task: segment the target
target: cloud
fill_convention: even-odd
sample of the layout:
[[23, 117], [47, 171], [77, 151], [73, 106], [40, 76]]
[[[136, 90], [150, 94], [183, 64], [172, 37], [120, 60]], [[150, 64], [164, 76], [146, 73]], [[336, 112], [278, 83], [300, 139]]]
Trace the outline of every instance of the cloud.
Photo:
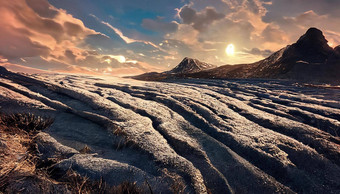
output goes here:
[[199, 37], [205, 40], [213, 41], [218, 42], [232, 43], [237, 44], [244, 46], [250, 43], [251, 41], [251, 35], [255, 28], [252, 24], [247, 21], [234, 21], [230, 19], [226, 18], [224, 19], [219, 21], [211, 25], [209, 29], [206, 30], [206, 32], [201, 33]]
[[2, 27], [0, 31], [0, 55], [8, 59], [37, 56], [43, 56], [47, 57], [51, 51], [52, 50], [48, 47], [30, 39], [31, 32], [21, 28], [15, 28], [15, 27], [4, 24], [1, 25], [2, 22], [0, 20], [0, 24]]
[[[246, 63], [261, 59], [270, 53], [296, 41], [309, 27], [313, 26], [321, 29], [333, 47], [340, 44], [340, 25], [336, 25], [340, 18], [339, 9], [340, 1], [329, 0], [321, 1], [299, 0], [242, 0], [192, 0], [175, 2], [170, 0], [156, 2], [151, 5], [138, 4], [134, 1], [124, 1], [104, 2], [120, 13], [111, 19], [102, 20], [92, 14], [88, 15], [89, 10], [96, 11], [89, 2], [77, 1], [83, 5], [75, 8], [68, 0], [51, 1], [60, 7], [64, 7], [87, 22], [88, 26], [94, 27], [97, 31], [85, 26], [83, 22], [62, 9], [54, 7], [46, 0], [5, 0], [0, 2], [0, 55], [2, 60], [41, 69], [50, 70], [76, 71], [111, 74], [121, 70], [126, 73], [150, 71], [156, 68], [146, 65], [146, 63], [156, 65], [160, 67], [174, 67], [184, 56], [189, 56], [218, 65], [225, 64]], [[236, 53], [234, 57], [226, 56], [225, 49], [230, 42], [235, 45]], [[104, 18], [107, 13], [99, 8], [95, 13]], [[133, 11], [135, 18], [131, 19], [125, 15]], [[165, 12], [159, 11], [163, 5]], [[134, 26], [128, 23], [134, 21]], [[107, 34], [100, 33], [99, 29]], [[145, 10], [150, 10], [146, 15]], [[121, 16], [122, 20], [117, 20]]]
[[[212, 63], [219, 64], [231, 64], [252, 62], [261, 59], [265, 53], [261, 54], [257, 53], [244, 52], [245, 50], [249, 51], [253, 48], [258, 48], [262, 50], [266, 50], [268, 45], [272, 45], [276, 47], [275, 43], [271, 42], [274, 38], [266, 43], [263, 36], [265, 33], [267, 36], [269, 30], [262, 34], [269, 24], [262, 21], [262, 17], [267, 13], [262, 1], [258, 0], [251, 0], [247, 1], [239, 0], [215, 0], [211, 1], [193, 0], [190, 4], [179, 8], [177, 17], [181, 20], [177, 31], [172, 33], [166, 34], [163, 38], [179, 41], [185, 44], [190, 49], [188, 53], [192, 53], [193, 57]], [[231, 43], [234, 44], [236, 49], [236, 55], [233, 57], [228, 57], [225, 52], [226, 46]], [[209, 6], [214, 5], [215, 7]]]
[[270, 24], [263, 30], [262, 35], [261, 33], [264, 42], [270, 42], [285, 43], [283, 44], [289, 43], [289, 39], [286, 34], [276, 26]]
[[340, 8], [340, 1], [336, 0], [324, 0], [320, 1], [300, 0], [290, 0], [288, 4], [286, 0], [272, 0], [271, 4], [263, 5], [267, 8], [268, 12], [267, 17], [265, 17], [266, 22], [267, 21], [272, 21], [277, 19], [275, 18], [285, 17], [289, 17], [293, 16], [293, 17], [301, 13], [303, 13], [307, 11], [312, 10], [318, 14], [319, 15], [329, 15], [333, 17], [340, 17], [339, 6]]
[[76, 60], [76, 56], [77, 57], [73, 52], [72, 50], [65, 50], [65, 54], [66, 60], [70, 62], [72, 64], [74, 64]]
[[81, 33], [83, 29], [82, 30], [82, 26], [77, 24], [66, 21], [64, 24], [64, 27], [67, 34], [71, 36], [76, 36]]
[[25, 66], [17, 64], [10, 63], [6, 62], [1, 62], [0, 60], [0, 66], [2, 66], [6, 68], [8, 70], [13, 72], [30, 73], [28, 74], [39, 73], [52, 73], [49, 71], [47, 71], [35, 68]]
[[[104, 69], [108, 67], [113, 68], [117, 68], [121, 67], [128, 68], [133, 67], [145, 71], [145, 66], [137, 65], [137, 61], [129, 59], [120, 62], [112, 58], [109, 63], [104, 59], [108, 54], [95, 52], [88, 42], [98, 41], [112, 43], [111, 39], [106, 35], [87, 28], [81, 20], [75, 18], [64, 10], [56, 8], [49, 4], [47, 0], [12, 0], [10, 1], [0, 1], [0, 24], [1, 28], [0, 33], [0, 54], [2, 61], [7, 60], [9, 64], [17, 64], [16, 68], [20, 65], [24, 65], [28, 68], [34, 68], [66, 72], [95, 73], [104, 73], [99, 68]], [[155, 46], [152, 42], [147, 42], [126, 37], [120, 30], [115, 28], [104, 22], [103, 23], [115, 31], [125, 42], [130, 43], [141, 42]]]
[[[254, 47], [256, 43], [252, 36], [256, 28], [249, 22], [247, 18], [235, 19], [235, 15], [231, 13], [225, 15], [217, 12], [215, 8], [210, 7], [206, 7], [201, 10], [196, 10], [194, 2], [189, 5], [187, 5], [178, 10], [178, 16], [181, 20], [177, 32], [169, 33], [163, 37], [167, 40], [172, 40], [185, 44], [177, 47], [171, 46], [171, 52], [176, 54], [176, 59], [183, 53], [191, 55], [196, 58], [205, 61], [219, 65], [228, 63], [231, 64], [249, 62], [249, 58], [246, 59], [239, 54], [243, 47], [250, 48]], [[233, 57], [228, 57], [225, 52], [225, 47], [232, 42], [238, 50], [237, 56]], [[184, 48], [188, 51], [186, 53], [179, 50], [183, 48]]]
[[113, 26], [109, 23], [101, 20], [99, 18], [92, 14], [89, 15], [93, 17], [96, 19], [106, 26], [111, 29], [123, 40], [124, 40], [124, 42], [128, 44], [135, 43], [137, 42], [142, 43], [153, 46], [153, 47], [158, 48], [160, 48], [157, 45], [149, 41], [139, 40], [127, 37], [128, 36], [125, 36], [121, 30]]
[[58, 13], [58, 11], [46, 1], [36, 0], [26, 0], [27, 5], [36, 12], [39, 16], [47, 18], [51, 18], [55, 17]]
[[[338, 22], [340, 18], [336, 18], [334, 13], [326, 13], [324, 8], [331, 4], [334, 6], [339, 3], [332, 3], [328, 0], [323, 6], [319, 7], [322, 3], [313, 1], [311, 4], [304, 7], [302, 4], [308, 4], [310, 1], [302, 0], [293, 0], [288, 3], [282, 0], [271, 1], [267, 0], [214, 0], [210, 1], [196, 0], [192, 0], [190, 4], [184, 6], [178, 9], [177, 17], [182, 20], [178, 25], [178, 30], [172, 33], [166, 34], [164, 38], [178, 41], [184, 43], [189, 49], [193, 56], [211, 63], [222, 64], [246, 63], [253, 62], [269, 55], [274, 51], [294, 42], [311, 26], [317, 27], [324, 31], [326, 38], [330, 39], [330, 44], [334, 47], [340, 39], [340, 25], [333, 25]], [[226, 46], [232, 42], [235, 46], [236, 52], [235, 57], [227, 57], [224, 51]], [[273, 10], [267, 10], [274, 7], [280, 13], [280, 17], [273, 17], [269, 20], [267, 17], [273, 16]], [[300, 8], [289, 14], [292, 11], [288, 7], [293, 7], [298, 3]], [[175, 48], [172, 47], [172, 52], [179, 55]], [[287, 10], [287, 13], [281, 13], [280, 8]], [[313, 9], [304, 11], [306, 7], [313, 7]], [[215, 7], [206, 8], [210, 5], [214, 5]], [[221, 5], [223, 2], [225, 6]]]
[[[315, 1], [303, 0], [290, 0], [288, 4], [286, 0], [276, 0], [269, 4], [264, 6], [268, 10], [266, 14], [263, 18], [263, 21], [269, 23], [274, 24], [289, 37], [289, 42], [293, 42], [297, 40], [309, 27], [316, 27], [322, 30], [326, 36], [326, 39], [330, 39], [334, 44], [340, 44], [340, 25], [335, 25], [340, 19], [340, 13], [339, 11], [340, 1], [332, 0]], [[329, 31], [334, 33], [328, 33]]]
[[326, 38], [333, 42], [333, 44], [340, 44], [340, 25], [333, 25], [340, 20], [340, 17], [333, 17], [327, 14], [325, 15], [321, 15], [317, 14], [315, 10], [309, 10], [302, 13], [300, 13], [294, 16], [282, 16], [278, 17], [271, 21], [271, 24], [275, 25], [278, 30], [284, 33], [283, 37], [287, 38], [289, 42], [295, 42], [308, 28], [312, 27], [316, 27], [322, 30], [326, 36]]
[[266, 57], [270, 56], [270, 55], [274, 52], [268, 49], [264, 50], [262, 50], [258, 48], [253, 48], [250, 50], [245, 50], [245, 52], [250, 54], [255, 55]]
[[192, 25], [185, 24], [181, 24], [180, 26], [179, 24], [179, 29], [174, 33], [167, 34], [165, 37], [167, 39], [171, 39], [180, 41], [188, 45], [197, 45], [198, 43], [197, 36], [198, 38], [199, 33], [198, 31], [194, 29]]
[[170, 22], [165, 22], [161, 20], [163, 19], [159, 17], [155, 20], [151, 19], [143, 19], [142, 23], [142, 27], [143, 27], [146, 29], [159, 32], [165, 33], [169, 33], [174, 32], [178, 30], [178, 23], [174, 21]]
[[219, 20], [225, 17], [225, 15], [221, 13], [218, 13], [215, 8], [211, 7], [207, 7], [199, 12], [187, 5], [184, 5], [178, 12], [178, 13], [184, 24], [190, 24], [194, 27], [193, 28], [199, 31], [203, 31], [204, 30], [213, 22], [217, 20]]
[[111, 29], [118, 35], [119, 35], [119, 37], [127, 43], [129, 44], [135, 42], [139, 42], [139, 40], [136, 40], [128, 37], [123, 34], [119, 29], [114, 27], [110, 24], [107, 22], [101, 21], [101, 23], [105, 25]]
[[262, 15], [263, 17], [267, 11], [265, 7], [263, 5], [263, 1], [259, 0], [245, 0], [247, 1], [243, 1], [242, 4], [241, 4], [236, 8], [239, 9], [239, 7], [243, 7], [245, 9], [257, 15]]
[[325, 32], [324, 30], [324, 35], [326, 36], [328, 41], [328, 45], [334, 48], [339, 45], [340, 45], [340, 33], [338, 32], [337, 32], [326, 30]]
[[84, 41], [83, 46], [86, 46], [92, 49], [99, 50], [111, 50], [115, 48], [122, 48], [124, 43], [121, 41], [113, 39], [105, 35], [101, 34], [91, 34], [86, 37]]
[[53, 59], [58, 60], [64, 56], [66, 49], [77, 51], [81, 50], [76, 46], [89, 34], [99, 34], [93, 30], [86, 28], [81, 21], [68, 14], [63, 10], [56, 9], [45, 0], [24, 1], [22, 0], [13, 0], [11, 1], [1, 1], [0, 4], [1, 8], [0, 17], [3, 18], [0, 22], [2, 28], [0, 32], [0, 55], [8, 59], [39, 56], [48, 59]]

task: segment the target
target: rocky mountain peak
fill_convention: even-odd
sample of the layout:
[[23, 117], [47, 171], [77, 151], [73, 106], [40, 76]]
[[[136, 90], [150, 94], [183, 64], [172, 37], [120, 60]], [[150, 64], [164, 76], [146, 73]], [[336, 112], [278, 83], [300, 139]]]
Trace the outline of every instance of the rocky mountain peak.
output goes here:
[[334, 51], [333, 50], [327, 43], [328, 42], [324, 36], [321, 30], [320, 30], [316, 28], [309, 28], [304, 35], [301, 36], [296, 43], [293, 44], [290, 49], [289, 48], [285, 54], [284, 53], [285, 57], [293, 57], [299, 60], [302, 60], [311, 63], [324, 63]]
[[321, 30], [311, 27], [313, 28], [309, 28], [304, 35], [301, 36], [297, 42], [297, 44], [311, 44], [318, 45], [318, 46], [327, 44], [328, 41], [326, 39], [323, 34]]
[[335, 47], [334, 50], [336, 52], [339, 54], [340, 54], [340, 45], [339, 45]]
[[0, 73], [7, 73], [8, 71], [5, 67], [1, 66], [0, 67]]
[[214, 68], [217, 67], [217, 66], [203, 62], [200, 61], [196, 59], [188, 58], [190, 57], [185, 57], [175, 68], [168, 72], [171, 73], [193, 73], [208, 69]]

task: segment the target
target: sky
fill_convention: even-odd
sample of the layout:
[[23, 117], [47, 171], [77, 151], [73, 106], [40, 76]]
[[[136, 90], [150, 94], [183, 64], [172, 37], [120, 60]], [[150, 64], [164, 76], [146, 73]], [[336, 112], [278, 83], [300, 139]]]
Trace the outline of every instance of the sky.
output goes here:
[[[185, 57], [197, 58], [202, 61], [217, 65], [249, 63], [263, 59], [279, 49], [293, 43], [310, 27], [316, 27], [322, 30], [331, 48], [340, 45], [340, 0], [334, 0], [163, 0], [0, 0], [0, 64], [10, 69], [20, 70], [28, 72], [55, 72], [115, 75], [122, 75], [139, 74], [144, 72], [169, 70], [174, 67]], [[226, 54], [226, 47], [232, 43], [235, 50], [233, 54]]]

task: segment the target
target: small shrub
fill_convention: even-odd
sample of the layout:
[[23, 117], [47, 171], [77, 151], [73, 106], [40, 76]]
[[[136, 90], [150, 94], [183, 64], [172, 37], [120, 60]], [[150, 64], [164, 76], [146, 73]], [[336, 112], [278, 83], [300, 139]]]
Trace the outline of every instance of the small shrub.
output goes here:
[[52, 118], [48, 117], [38, 116], [31, 113], [24, 113], [6, 114], [0, 113], [0, 123], [8, 127], [13, 127], [24, 130], [24, 131], [29, 132], [36, 131], [40, 131], [45, 129], [51, 126], [54, 121]]
[[95, 181], [91, 180], [87, 177], [82, 176], [80, 175], [76, 172], [71, 169], [69, 169], [62, 177], [58, 178], [57, 177], [57, 181], [62, 182], [68, 185], [68, 188], [72, 193], [87, 194], [139, 194], [146, 193], [143, 189], [136, 184], [136, 182], [132, 182], [126, 181], [116, 186], [111, 186], [107, 185], [105, 181], [102, 179], [98, 180], [100, 181]]

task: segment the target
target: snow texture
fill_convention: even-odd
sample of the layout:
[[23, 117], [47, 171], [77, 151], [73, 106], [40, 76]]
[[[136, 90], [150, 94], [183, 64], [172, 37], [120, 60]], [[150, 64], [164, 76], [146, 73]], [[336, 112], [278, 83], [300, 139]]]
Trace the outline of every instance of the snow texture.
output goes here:
[[[37, 136], [38, 147], [44, 159], [63, 156], [65, 158], [55, 166], [63, 170], [71, 168], [93, 179], [103, 178], [109, 183], [115, 185], [125, 180], [135, 181], [141, 185], [146, 179], [156, 193], [169, 193], [176, 180], [186, 185], [185, 192], [192, 193], [205, 193], [209, 190], [213, 193], [340, 193], [340, 113], [340, 90], [303, 87], [287, 81], [263, 80], [215, 80], [193, 79], [176, 80], [165, 82], [145, 82], [120, 78], [97, 77], [56, 74], [24, 75], [8, 73], [0, 76], [0, 105], [2, 110], [27, 111], [34, 111], [54, 116], [55, 121], [49, 129]], [[91, 153], [85, 154], [78, 153], [85, 145], [91, 149]]]

